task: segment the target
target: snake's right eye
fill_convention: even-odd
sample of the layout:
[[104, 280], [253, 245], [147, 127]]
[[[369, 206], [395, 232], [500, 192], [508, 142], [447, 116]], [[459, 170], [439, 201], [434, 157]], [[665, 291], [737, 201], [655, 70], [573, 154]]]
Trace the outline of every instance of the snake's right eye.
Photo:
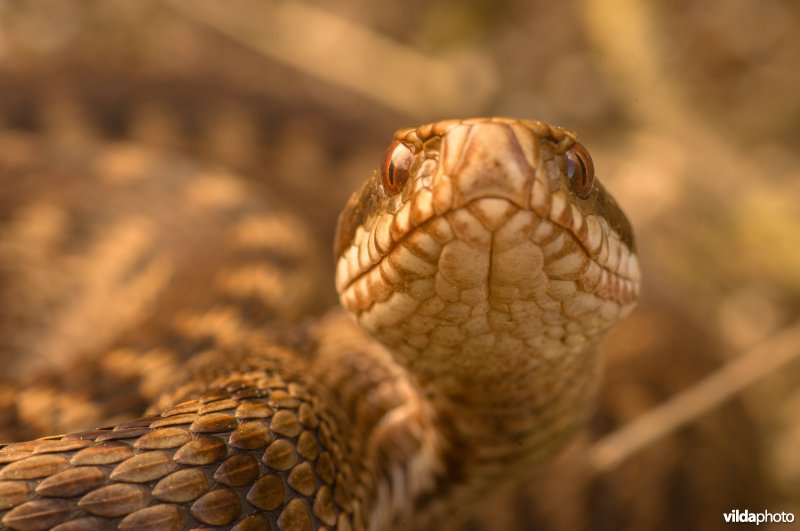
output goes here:
[[387, 194], [391, 196], [395, 195], [401, 191], [410, 176], [410, 170], [414, 160], [414, 155], [411, 149], [406, 145], [395, 139], [388, 148], [381, 164], [381, 177], [384, 188]]

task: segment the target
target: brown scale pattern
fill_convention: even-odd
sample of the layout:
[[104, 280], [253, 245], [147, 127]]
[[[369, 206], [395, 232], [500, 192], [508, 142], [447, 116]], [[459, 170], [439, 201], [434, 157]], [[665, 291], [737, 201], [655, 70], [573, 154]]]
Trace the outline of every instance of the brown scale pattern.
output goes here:
[[[98, 143], [82, 146], [7, 132], [0, 134], [0, 296], [0, 357], [7, 365], [0, 381], [0, 440], [8, 442], [123, 420], [138, 415], [171, 384], [175, 373], [186, 360], [211, 345], [234, 343], [270, 322], [294, 320], [316, 291], [318, 261], [314, 247], [304, 235], [294, 240], [281, 236], [298, 230], [299, 222], [273, 204], [272, 199], [226, 171], [130, 144]], [[16, 369], [27, 369], [28, 376], [19, 378]]]
[[[108, 249], [127, 250], [125, 242], [109, 237], [109, 228], [128, 211], [152, 219], [161, 230], [149, 236], [146, 252], [131, 258], [132, 265], [183, 249], [180, 262], [193, 264], [192, 273], [174, 277], [152, 316], [145, 317], [133, 333], [122, 333], [108, 344], [94, 346], [88, 351], [74, 350], [70, 370], [48, 367], [33, 381], [10, 382], [0, 385], [0, 432], [28, 435], [15, 429], [56, 430], [73, 422], [62, 414], [94, 403], [102, 408], [88, 411], [79, 424], [90, 425], [110, 414], [125, 415], [172, 387], [150, 416], [106, 428], [9, 445], [0, 450], [0, 529], [159, 529], [225, 526], [240, 529], [362, 528], [375, 478], [350, 459], [363, 454], [363, 437], [352, 431], [346, 415], [328, 410], [329, 398], [320, 396], [296, 375], [308, 372], [308, 381], [316, 381], [306, 362], [315, 347], [299, 334], [293, 341], [305, 344], [281, 355], [261, 350], [252, 342], [275, 345], [281, 333], [265, 325], [274, 321], [291, 321], [314, 282], [317, 261], [306, 253], [307, 238], [299, 237], [278, 208], [237, 180], [209, 178], [209, 168], [175, 157], [129, 146], [52, 144], [17, 134], [0, 136], [0, 167], [7, 178], [1, 199], [10, 203], [2, 212], [13, 214], [19, 205], [44, 204], [64, 213], [67, 222], [56, 225], [69, 239], [80, 234], [69, 221], [87, 219], [84, 247], [106, 238], [115, 244]], [[267, 278], [268, 286], [292, 286], [287, 298], [258, 290], [260, 280], [241, 265], [272, 266], [278, 278]], [[57, 295], [69, 303], [88, 299], [85, 293], [66, 284]], [[0, 287], [14, 289], [17, 270], [0, 270]], [[29, 426], [26, 405], [35, 405], [34, 417], [41, 425]], [[56, 256], [68, 256], [73, 241], [65, 239]], [[253, 354], [254, 360], [232, 359], [231, 351]], [[373, 421], [382, 414], [375, 408], [362, 414]], [[153, 374], [165, 376], [157, 385], [145, 385]], [[75, 278], [91, 278], [90, 268], [75, 273]], [[178, 364], [191, 357], [195, 360], [178, 373]], [[278, 226], [294, 238], [284, 242]], [[327, 373], [341, 381], [340, 371], [328, 369]], [[88, 201], [96, 193], [105, 200]], [[58, 180], [57, 194], [49, 185]], [[199, 284], [213, 289], [194, 290]]]
[[10, 529], [175, 529], [203, 526], [229, 526], [236, 530], [362, 529], [364, 509], [354, 500], [350, 486], [360, 484], [353, 475], [352, 455], [341, 439], [347, 431], [342, 420], [327, 410], [315, 392], [300, 382], [286, 380], [275, 370], [266, 369], [227, 375], [214, 381], [201, 398], [182, 402], [160, 413], [107, 428], [8, 445], [0, 453], [0, 523]]

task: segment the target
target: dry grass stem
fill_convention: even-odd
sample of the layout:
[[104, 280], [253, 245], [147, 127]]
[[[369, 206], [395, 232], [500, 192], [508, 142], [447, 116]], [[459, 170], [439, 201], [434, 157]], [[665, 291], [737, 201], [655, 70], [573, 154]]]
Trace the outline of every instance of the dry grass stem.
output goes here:
[[699, 382], [615, 432], [594, 443], [588, 452], [588, 459], [592, 467], [599, 473], [609, 472], [636, 453], [695, 420], [736, 395], [749, 386], [785, 366], [800, 356], [800, 320], [745, 352]]
[[[496, 84], [491, 65], [474, 51], [448, 59], [431, 57], [395, 41], [371, 29], [302, 2], [247, 1], [238, 3], [239, 10], [231, 10], [226, 4], [208, 0], [200, 0], [189, 3], [167, 0], [168, 4], [180, 14], [213, 29], [269, 58], [288, 64], [312, 76], [336, 84], [409, 116], [428, 120], [432, 117], [479, 112], [493, 92]], [[241, 17], [242, 11], [250, 13], [249, 17]]]

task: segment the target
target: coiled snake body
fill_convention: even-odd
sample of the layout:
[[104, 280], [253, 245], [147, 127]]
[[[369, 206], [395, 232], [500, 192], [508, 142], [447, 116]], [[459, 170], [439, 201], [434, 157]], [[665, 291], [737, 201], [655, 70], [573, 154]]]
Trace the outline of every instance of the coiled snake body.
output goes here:
[[[9, 445], [0, 450], [0, 523], [10, 529], [182, 529], [223, 525], [237, 529], [387, 529], [404, 523], [414, 529], [436, 528], [436, 521], [474, 504], [487, 489], [497, 490], [523, 479], [527, 470], [559, 448], [590, 412], [600, 373], [595, 348], [606, 332], [632, 309], [639, 292], [639, 270], [629, 223], [594, 175], [591, 158], [572, 132], [533, 121], [494, 118], [446, 121], [398, 131], [381, 165], [342, 211], [336, 236], [337, 286], [342, 306], [316, 321], [295, 321], [305, 301], [315, 296], [313, 251], [302, 244], [304, 231], [289, 215], [230, 175], [197, 170], [188, 163], [133, 157], [130, 146], [90, 154], [54, 156], [48, 163], [69, 175], [89, 172], [99, 186], [122, 187], [125, 197], [171, 194], [182, 201], [144, 216], [136, 208], [118, 233], [136, 247], [145, 232], [174, 252], [169, 259], [154, 254], [131, 269], [112, 273], [142, 285], [170, 285], [154, 311], [136, 328], [123, 319], [97, 334], [104, 346], [96, 364], [125, 364], [142, 379], [152, 374], [147, 361], [172, 367], [147, 383], [154, 396], [166, 388], [145, 417], [110, 427]], [[18, 179], [34, 191], [9, 227], [25, 228], [24, 216], [51, 219], [64, 215], [37, 204], [36, 177]], [[95, 220], [114, 198], [81, 198], [82, 217]], [[28, 167], [34, 156], [17, 155], [4, 169], [7, 175], [41, 175]], [[125, 295], [125, 304], [147, 306], [138, 289]], [[69, 203], [69, 178], [62, 175], [61, 193]], [[17, 138], [14, 153], [36, 152]], [[204, 285], [191, 271], [206, 268], [210, 272]], [[200, 255], [181, 251], [193, 238]], [[103, 392], [112, 399], [120, 388], [112, 383]], [[169, 227], [175, 218], [191, 230]], [[34, 235], [47, 241], [53, 234], [40, 231]]]

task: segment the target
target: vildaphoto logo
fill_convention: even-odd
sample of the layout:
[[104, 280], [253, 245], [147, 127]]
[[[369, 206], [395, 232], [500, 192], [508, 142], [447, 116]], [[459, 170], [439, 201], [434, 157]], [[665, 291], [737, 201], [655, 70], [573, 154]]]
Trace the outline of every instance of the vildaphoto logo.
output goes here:
[[727, 513], [723, 513], [725, 523], [754, 523], [757, 525], [764, 523], [791, 523], [795, 521], [795, 515], [790, 512], [781, 512], [771, 513], [768, 511], [756, 512], [752, 512], [748, 510], [742, 510], [735, 509]]

